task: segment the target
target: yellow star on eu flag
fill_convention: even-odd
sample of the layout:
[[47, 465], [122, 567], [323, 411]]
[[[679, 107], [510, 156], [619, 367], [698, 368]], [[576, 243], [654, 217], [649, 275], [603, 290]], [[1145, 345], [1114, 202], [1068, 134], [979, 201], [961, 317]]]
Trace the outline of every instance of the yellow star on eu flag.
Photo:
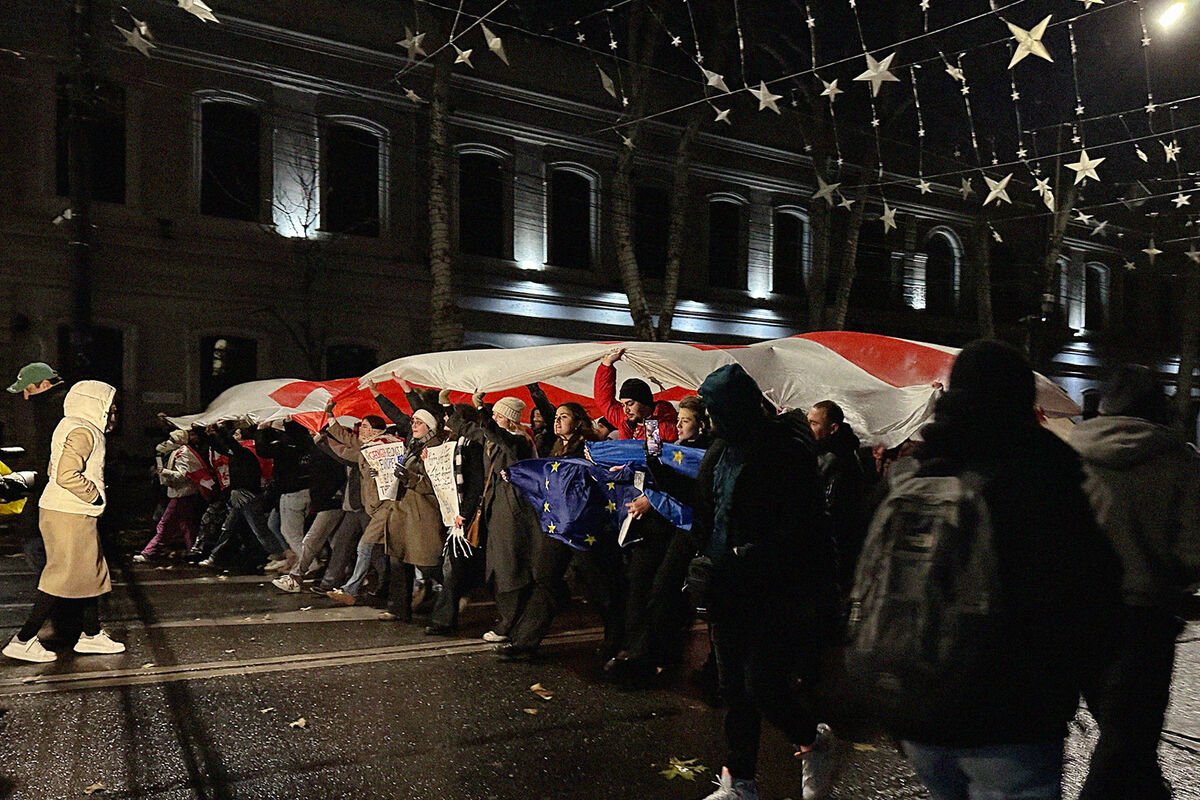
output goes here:
[[610, 492], [615, 490], [615, 482], [608, 482], [607, 484], [607, 488]]
[[550, 505], [547, 501], [543, 503], [543, 511], [545, 512], [549, 512], [550, 510]]
[[614, 512], [617, 507], [614, 501], [609, 500], [606, 507], [609, 512]]
[[677, 449], [672, 456], [674, 463], [682, 463], [683, 459], [683, 452]]
[[548, 532], [552, 534], [554, 533], [556, 529], [556, 525], [554, 523], [550, 523], [548, 527]]
[[560, 466], [560, 462], [555, 461], [551, 465], [552, 472], [556, 472], [558, 471]]
[[596, 538], [590, 534], [585, 537], [584, 541], [587, 545], [591, 546], [596, 542]]

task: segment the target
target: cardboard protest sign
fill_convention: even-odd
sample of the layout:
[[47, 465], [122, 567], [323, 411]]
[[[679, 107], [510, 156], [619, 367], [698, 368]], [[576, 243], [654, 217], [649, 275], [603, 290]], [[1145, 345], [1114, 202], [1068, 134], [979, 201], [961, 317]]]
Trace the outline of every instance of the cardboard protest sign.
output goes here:
[[426, 448], [424, 459], [424, 467], [440, 506], [443, 524], [453, 528], [455, 520], [459, 515], [459, 499], [455, 463], [458, 444], [456, 440], [439, 446]]
[[406, 450], [403, 442], [385, 442], [365, 446], [361, 452], [375, 473], [374, 479], [380, 499], [396, 500], [399, 482], [395, 474], [396, 466], [403, 461]]

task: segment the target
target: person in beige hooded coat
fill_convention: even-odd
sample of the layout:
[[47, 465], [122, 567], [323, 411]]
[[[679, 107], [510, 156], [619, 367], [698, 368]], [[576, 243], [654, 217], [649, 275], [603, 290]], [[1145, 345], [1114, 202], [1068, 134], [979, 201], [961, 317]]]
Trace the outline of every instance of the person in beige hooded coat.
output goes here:
[[47, 476], [49, 480], [39, 502], [39, 527], [46, 546], [47, 562], [40, 578], [35, 604], [23, 629], [3, 648], [3, 654], [15, 659], [37, 662], [55, 661], [56, 654], [45, 649], [37, 638], [38, 631], [63, 600], [71, 600], [80, 615], [82, 632], [74, 647], [75, 652], [110, 654], [124, 652], [124, 644], [113, 641], [98, 623], [98, 597], [111, 591], [109, 572], [100, 544], [97, 522], [107, 505], [104, 478], [105, 436], [115, 417], [115, 388], [99, 381], [85, 380], [74, 385], [64, 398], [64, 417], [53, 432]]

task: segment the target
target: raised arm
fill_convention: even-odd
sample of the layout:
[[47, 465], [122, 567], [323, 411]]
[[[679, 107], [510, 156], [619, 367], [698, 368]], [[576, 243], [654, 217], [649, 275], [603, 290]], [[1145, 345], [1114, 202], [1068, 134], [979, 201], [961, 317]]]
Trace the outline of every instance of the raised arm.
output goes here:
[[626, 422], [622, 405], [616, 398], [616, 370], [613, 365], [624, 354], [624, 349], [619, 349], [606, 355], [597, 368], [594, 379], [594, 403], [601, 413], [617, 430], [622, 431], [626, 430]]

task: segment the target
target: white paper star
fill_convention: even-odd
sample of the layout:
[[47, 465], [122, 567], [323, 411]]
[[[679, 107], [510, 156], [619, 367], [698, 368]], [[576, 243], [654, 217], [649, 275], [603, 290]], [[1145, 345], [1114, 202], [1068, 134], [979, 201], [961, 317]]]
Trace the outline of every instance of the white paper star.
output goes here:
[[1007, 187], [1014, 174], [1010, 173], [1000, 180], [996, 181], [984, 175], [985, 184], [987, 184], [989, 191], [984, 201], [983, 205], [989, 205], [994, 199], [999, 203], [1006, 202], [1012, 204], [1007, 191]]
[[634, 141], [629, 137], [622, 134], [621, 137], [623, 145], [627, 148], [633, 150], [635, 147]]
[[707, 85], [726, 93], [730, 91], [723, 79], [723, 76], [717, 73], [701, 67], [701, 70], [706, 80]]
[[69, 208], [65, 209], [52, 220], [52, 224], [59, 226], [73, 218], [73, 209]]
[[961, 82], [965, 81], [965, 76], [961, 68], [953, 65], [947, 65], [945, 72], [957, 81]]
[[822, 83], [824, 84], [824, 91], [822, 91], [821, 96], [826, 96], [830, 98], [831, 105], [834, 102], [837, 95], [845, 92], [838, 88], [838, 79], [827, 82], [822, 79]]
[[1086, 149], [1081, 150], [1080, 161], [1065, 165], [1070, 169], [1076, 172], [1074, 183], [1078, 185], [1086, 179], [1090, 178], [1100, 181], [1095, 168], [1107, 159], [1106, 158], [1092, 159], [1087, 156]]
[[1200, 264], [1200, 251], [1196, 250], [1195, 242], [1191, 243], [1189, 250], [1185, 254], [1191, 261], [1197, 264]]
[[1169, 143], [1161, 143], [1164, 149], [1166, 161], [1169, 162], [1177, 162], [1177, 157], [1181, 152], [1181, 148], [1174, 139]]
[[1039, 194], [1043, 194], [1047, 191], [1051, 191], [1048, 178], [1038, 178], [1036, 181], [1032, 191]]
[[806, 19], [807, 26], [811, 29], [815, 29], [816, 25], [816, 20], [810, 14]]
[[407, 99], [415, 103], [420, 103], [425, 101], [411, 88], [406, 88], [404, 95]]
[[1015, 102], [1020, 100], [1021, 98], [1020, 92], [1014, 89], [1011, 94], [1011, 99]]
[[1044, 205], [1052, 212], [1056, 212], [1056, 207], [1054, 194], [1052, 190], [1047, 189], [1042, 195]]
[[1071, 140], [1073, 144], [1080, 144], [1082, 141], [1082, 137], [1077, 133], [1072, 136]]
[[843, 195], [841, 201], [838, 203], [839, 207], [849, 210], [851, 209], [855, 202], [855, 201], [848, 198]]
[[1049, 15], [1031, 29], [1026, 30], [1009, 22], [1005, 23], [1017, 41], [1017, 45], [1008, 67], [1010, 70], [1030, 53], [1053, 63], [1053, 59], [1041, 40], [1053, 15]]
[[584, 33], [579, 32], [576, 37], [577, 43], [582, 44], [586, 42], [586, 37]]
[[756, 89], [749, 89], [750, 93], [758, 99], [759, 103], [759, 111], [769, 109], [773, 111], [777, 114], [781, 114], [776, 102], [783, 96], [771, 93], [763, 81], [760, 81], [760, 86]]
[[508, 59], [504, 49], [501, 37], [497, 36], [488, 28], [486, 24], [480, 23], [488, 49], [498, 57], [504, 64], [509, 65]]
[[919, 190], [921, 194], [925, 195], [930, 193], [932, 186], [930, 182], [923, 178], [915, 185]]
[[960, 93], [964, 96], [969, 96], [970, 92], [970, 86], [964, 83], [960, 89]]
[[896, 54], [892, 53], [881, 61], [876, 61], [869, 53], [865, 55], [868, 69], [855, 78], [856, 81], [870, 81], [872, 89], [872, 96], [877, 96], [883, 82], [899, 82], [898, 78], [889, 71], [890, 65]]
[[1085, 11], [1090, 9], [1092, 5], [1104, 5], [1106, 0], [1077, 0], [1084, 4]]
[[959, 191], [964, 200], [968, 199], [974, 192], [973, 186], [970, 178], [963, 178], [961, 182], [961, 187]]
[[881, 219], [883, 223], [885, 234], [892, 230], [896, 229], [895, 216], [896, 210], [889, 207], [886, 201], [884, 201]]
[[1175, 197], [1171, 199], [1176, 208], [1182, 208], [1183, 206], [1190, 205], [1191, 194], [1186, 195], [1181, 192]]
[[1149, 246], [1141, 251], [1148, 256], [1150, 264], [1153, 265], [1157, 256], [1162, 254], [1164, 252], [1157, 248], [1153, 237], [1152, 236]]
[[615, 38], [610, 37], [609, 48], [610, 50], [614, 51], [618, 48], [618, 44]]
[[178, 0], [178, 7], [195, 16], [203, 22], [220, 22], [212, 12], [212, 9], [201, 0]]
[[612, 80], [603, 69], [597, 66], [603, 89], [614, 98], [617, 98], [617, 93], [614, 82]]
[[1098, 221], [1097, 225], [1093, 229], [1090, 233], [1090, 236], [1106, 235], [1106, 229], [1109, 221]]
[[829, 184], [819, 175], [817, 176], [818, 184], [818, 190], [812, 195], [813, 199], [824, 199], [831, 207], [834, 203], [833, 194], [840, 186], [840, 182]]
[[1075, 221], [1084, 224], [1090, 224], [1095, 217], [1082, 211], [1076, 211]]
[[1157, 108], [1157, 104], [1151, 101], [1145, 107], [1145, 109], [1148, 114], [1152, 114], [1156, 112]]
[[456, 52], [455, 64], [460, 63], [464, 63], [469, 67], [474, 68], [471, 62], [472, 49], [461, 49], [456, 46], [458, 45], [452, 45]]
[[920, 0], [920, 10], [927, 12], [930, 8], [930, 0]]
[[671, 45], [675, 47], [680, 47], [682, 43], [681, 37], [676, 35], [671, 35]]
[[1079, 103], [1075, 108], [1075, 114], [1078, 116], [1083, 116], [1085, 112], [1085, 106]]
[[1002, 243], [1003, 239], [1000, 233], [993, 227], [991, 231], [992, 238], [998, 243]]
[[1127, 260], [1123, 263], [1122, 267], [1128, 271], [1134, 271], [1136, 268], [1136, 264], [1132, 261]]
[[1148, 163], [1149, 157], [1140, 146], [1135, 145], [1135, 150], [1137, 155], [1142, 162]]
[[714, 120], [716, 122], [723, 122], [730, 125], [732, 124], [730, 119], [731, 109], [719, 109]]
[[424, 33], [416, 33], [406, 26], [405, 31], [406, 37], [396, 44], [407, 49], [409, 60], [414, 60], [417, 55], [424, 57], [428, 55], [423, 47], [423, 40], [426, 34]]
[[1017, 149], [1016, 153], [1016, 157], [1021, 160], [1025, 160], [1028, 154], [1027, 149], [1022, 146]]
[[156, 45], [143, 35], [143, 31], [148, 31], [145, 23], [133, 18], [134, 26], [133, 30], [127, 30], [120, 27], [121, 26], [114, 25], [121, 33], [125, 39], [127, 44], [145, 56], [149, 57], [151, 49], [155, 49]]

